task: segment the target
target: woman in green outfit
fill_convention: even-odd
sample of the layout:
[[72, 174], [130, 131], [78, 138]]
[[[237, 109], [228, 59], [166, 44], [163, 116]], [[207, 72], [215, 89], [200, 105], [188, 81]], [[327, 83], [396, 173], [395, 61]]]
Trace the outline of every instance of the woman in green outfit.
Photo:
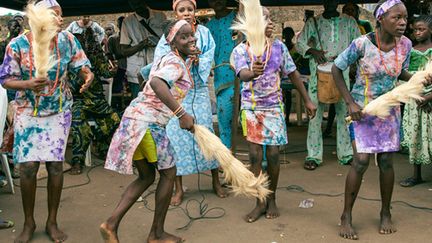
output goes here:
[[[403, 126], [404, 138], [401, 145], [409, 150], [409, 162], [413, 164], [414, 170], [413, 176], [400, 181], [400, 185], [404, 187], [411, 187], [423, 182], [421, 175], [421, 164], [431, 164], [432, 152], [432, 85], [425, 88], [424, 96], [425, 100], [421, 102], [412, 101], [406, 105], [403, 120]], [[432, 59], [432, 15], [424, 15], [415, 19], [413, 24], [414, 34], [417, 44], [413, 48], [411, 52], [409, 71], [414, 72], [422, 69], [428, 61]]]

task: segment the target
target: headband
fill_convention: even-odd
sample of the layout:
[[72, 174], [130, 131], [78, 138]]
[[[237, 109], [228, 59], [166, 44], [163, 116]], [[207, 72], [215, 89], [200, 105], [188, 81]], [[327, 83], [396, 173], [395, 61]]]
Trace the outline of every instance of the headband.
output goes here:
[[190, 24], [185, 20], [178, 20], [174, 25], [170, 30], [170, 31], [167, 37], [166, 36], [166, 40], [169, 44], [170, 43], [174, 40], [174, 38], [179, 30], [180, 30], [180, 28], [187, 24]]
[[[173, 10], [174, 12], [176, 8], [176, 6], [181, 2], [186, 0], [184, 0], [173, 0], [173, 6], [172, 4]], [[193, 4], [195, 9], [197, 8], [197, 5], [195, 0], [187, 0], [188, 1], [189, 1]]]
[[383, 15], [390, 9], [394, 6], [398, 4], [400, 4], [403, 2], [400, 0], [387, 0], [381, 5], [380, 6], [377, 10], [375, 14], [376, 19], [378, 19]]
[[42, 1], [37, 2], [35, 6], [39, 7], [43, 7], [47, 8], [56, 7], [56, 6], [60, 7], [59, 3], [55, 0], [42, 0]]

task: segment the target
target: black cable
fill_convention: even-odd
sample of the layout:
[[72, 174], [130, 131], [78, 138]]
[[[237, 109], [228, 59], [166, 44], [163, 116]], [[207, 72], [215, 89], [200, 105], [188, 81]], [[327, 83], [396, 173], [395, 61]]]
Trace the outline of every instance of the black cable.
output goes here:
[[[338, 197], [344, 195], [344, 193], [331, 194], [325, 193], [319, 193], [311, 192], [298, 185], [291, 185], [287, 186], [279, 187], [276, 189], [286, 189], [287, 191], [294, 192], [306, 193], [310, 195], [318, 196], [333, 197]], [[399, 204], [416, 209], [425, 211], [430, 212], [432, 213], [432, 208], [427, 207], [419, 206], [400, 200], [390, 202], [393, 204]], [[359, 199], [367, 201], [381, 202], [381, 200], [379, 199], [363, 197], [364, 196], [357, 196]]]

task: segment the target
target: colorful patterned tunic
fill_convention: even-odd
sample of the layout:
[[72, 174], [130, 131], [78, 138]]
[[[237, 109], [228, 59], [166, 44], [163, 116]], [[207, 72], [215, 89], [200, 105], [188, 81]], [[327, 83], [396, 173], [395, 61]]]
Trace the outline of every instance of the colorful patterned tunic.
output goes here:
[[[210, 32], [205, 26], [198, 25], [195, 36], [197, 38], [196, 45], [202, 52], [199, 56], [199, 65], [193, 65], [191, 69], [191, 73], [195, 84], [194, 88], [188, 93], [182, 103], [185, 110], [194, 117], [197, 124], [206, 126], [209, 130], [213, 131], [213, 125], [210, 99], [207, 82], [210, 73], [215, 51], [215, 44]], [[173, 118], [167, 126], [167, 134], [174, 148], [176, 155], [177, 175], [183, 175], [194, 174], [205, 171], [218, 168], [219, 164], [215, 161], [207, 161], [202, 154], [192, 134], [185, 130], [181, 129], [177, 118]], [[169, 48], [163, 35], [156, 48], [154, 59], [157, 60], [168, 53]]]
[[[401, 144], [404, 148], [408, 148], [409, 154], [409, 162], [413, 164], [430, 164], [432, 160], [432, 113], [418, 109], [417, 104], [413, 99], [407, 104], [406, 104], [403, 116], [403, 132], [404, 136]], [[432, 47], [424, 52], [415, 49], [411, 49], [411, 53], [409, 69], [410, 72], [415, 72], [422, 69], [427, 62], [432, 59]], [[432, 86], [428, 86], [424, 91], [425, 94], [432, 92]]]
[[[167, 136], [165, 127], [172, 116], [170, 109], [157, 97], [148, 81], [143, 90], [131, 103], [127, 109], [126, 109], [119, 127], [113, 137], [105, 164], [105, 168], [124, 174], [133, 174], [132, 157], [137, 147], [143, 138], [148, 128], [157, 146], [158, 164], [158, 170], [167, 169], [175, 166], [174, 153]], [[153, 77], [157, 77], [165, 81], [170, 86], [170, 90], [175, 99], [181, 102], [193, 85], [193, 81], [189, 79], [188, 72], [182, 60], [172, 52], [170, 52], [154, 64], [150, 74], [150, 81]]]
[[[22, 90], [17, 92], [16, 97], [17, 109], [15, 117], [14, 132], [15, 138], [13, 156], [15, 162], [40, 161], [63, 161], [67, 137], [69, 132], [71, 117], [72, 96], [67, 81], [67, 72], [77, 73], [84, 66], [90, 66], [90, 63], [77, 40], [73, 35], [66, 31], [62, 31], [57, 36], [57, 45], [51, 52], [59, 62], [59, 84], [51, 96], [40, 96], [39, 101], [38, 110], [35, 109], [36, 94], [30, 90]], [[28, 80], [30, 77], [30, 45], [27, 35], [21, 35], [10, 42], [7, 48], [3, 65], [0, 71], [0, 83], [2, 84], [10, 80]], [[57, 64], [47, 72], [51, 83], [40, 93], [48, 93], [50, 88], [54, 85], [57, 71]], [[57, 57], [57, 47], [60, 55], [61, 56]], [[35, 69], [33, 68], [33, 78], [35, 75]], [[34, 113], [36, 110], [36, 117]]]
[[[241, 94], [242, 123], [246, 122], [246, 126], [243, 126], [244, 131], [247, 135], [247, 140], [254, 143], [266, 145], [281, 145], [287, 143], [287, 139], [284, 109], [282, 99], [281, 78], [285, 78], [291, 73], [295, 71], [296, 67], [292, 59], [286, 46], [280, 40], [274, 40], [269, 49], [268, 47], [263, 55], [264, 59], [262, 60], [265, 64], [264, 74], [256, 79], [252, 81], [243, 82]], [[247, 44], [241, 43], [234, 49], [233, 54], [235, 70], [238, 77], [241, 70], [250, 69], [257, 57], [251, 59]], [[247, 133], [244, 129], [247, 128]]]
[[[384, 52], [378, 49], [367, 36], [360, 37], [353, 41], [349, 47], [335, 60], [335, 65], [342, 70], [346, 70], [352, 63], [357, 63], [356, 83], [354, 85], [351, 94], [357, 104], [363, 107], [367, 103], [373, 100], [379, 96], [386, 93], [395, 87], [398, 77], [403, 69], [408, 69], [410, 53], [412, 45], [410, 40], [404, 36], [397, 42], [397, 46], [388, 52]], [[392, 109], [390, 116], [385, 119], [381, 119], [374, 116], [365, 115], [363, 119], [352, 123], [357, 150], [360, 153], [377, 153], [398, 151], [400, 143], [400, 110], [398, 106], [397, 108]]]
[[[340, 16], [327, 19], [320, 15], [316, 17], [317, 27], [312, 17], [306, 23], [302, 31], [297, 40], [296, 47], [299, 53], [309, 60], [310, 74], [310, 78], [308, 86], [308, 93], [313, 103], [317, 105], [317, 109], [315, 117], [309, 121], [307, 143], [308, 154], [306, 160], [312, 160], [318, 164], [322, 163], [323, 153], [322, 126], [322, 120], [324, 111], [327, 104], [320, 103], [318, 100], [317, 79], [317, 63], [313, 57], [306, 53], [308, 49], [313, 48], [326, 51], [325, 56], [330, 62], [337, 57], [341, 52], [345, 50], [354, 39], [360, 36], [359, 28], [355, 20], [351, 17], [342, 13]], [[341, 100], [335, 104], [337, 136], [336, 140], [337, 144], [336, 150], [339, 163], [344, 164], [348, 163], [352, 158], [353, 151], [350, 143], [348, 131], [345, 125], [344, 117], [347, 110], [345, 103]], [[349, 84], [348, 69], [343, 72], [347, 87]], [[320, 44], [319, 39], [321, 40], [322, 48]]]

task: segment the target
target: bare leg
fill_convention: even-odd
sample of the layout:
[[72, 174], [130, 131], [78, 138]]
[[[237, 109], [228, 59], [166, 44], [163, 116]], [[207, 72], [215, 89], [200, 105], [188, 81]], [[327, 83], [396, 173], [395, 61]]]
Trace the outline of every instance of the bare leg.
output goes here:
[[30, 241], [35, 230], [36, 226], [34, 218], [34, 210], [36, 187], [37, 183], [36, 178], [37, 172], [39, 168], [40, 162], [28, 162], [26, 163], [21, 163], [19, 167], [20, 169], [20, 179], [22, 202], [25, 219], [23, 229], [19, 236], [15, 239], [15, 243], [25, 243]]
[[157, 188], [155, 196], [155, 204], [156, 206], [151, 231], [148, 237], [148, 243], [173, 243], [182, 242], [182, 239], [176, 236], [169, 234], [164, 231], [164, 225], [168, 208], [170, 204], [170, 197], [173, 192], [174, 181], [176, 177], [176, 167], [175, 167], [159, 171], [160, 175], [160, 179]]
[[269, 176], [270, 181], [270, 185], [269, 189], [273, 192], [268, 197], [266, 213], [266, 218], [269, 219], [273, 219], [279, 217], [279, 211], [276, 205], [276, 192], [278, 181], [280, 168], [279, 157], [279, 146], [267, 146], [267, 157], [268, 165], [267, 172]]
[[[263, 153], [263, 146], [258, 144], [250, 143], [249, 144], [249, 150], [250, 164], [251, 162], [250, 170], [255, 174], [253, 175], [258, 176], [262, 171], [261, 165], [262, 161]], [[266, 212], [266, 203], [262, 202], [257, 199], [256, 203], [256, 207], [246, 216], [246, 221], [249, 223], [255, 222], [260, 217]]]
[[345, 189], [345, 196], [344, 209], [341, 217], [340, 236], [347, 239], [357, 240], [358, 236], [354, 229], [352, 225], [352, 209], [359, 191], [364, 173], [367, 169], [369, 164], [369, 154], [360, 154], [354, 151], [354, 158], [353, 163], [349, 170], [346, 180]]
[[170, 205], [175, 206], [179, 206], [182, 202], [184, 193], [183, 189], [182, 180], [182, 176], [176, 176], [175, 181], [175, 193], [172, 197], [171, 200]]
[[114, 210], [112, 214], [105, 222], [101, 224], [100, 229], [103, 238], [105, 243], [112, 243], [119, 242], [117, 233], [119, 225], [122, 219], [126, 213], [130, 208], [151, 184], [152, 185], [155, 179], [155, 169], [152, 164], [148, 163], [144, 160], [134, 161], [136, 167], [139, 173], [138, 178], [131, 183], [129, 185], [126, 189], [121, 198], [120, 201]]
[[48, 234], [52, 241], [57, 242], [62, 242], [67, 239], [67, 235], [58, 228], [57, 221], [57, 214], [60, 200], [63, 186], [63, 162], [47, 162], [46, 166], [48, 173], [47, 192], [48, 190], [48, 217], [45, 230], [47, 234]]
[[383, 153], [379, 154], [377, 159], [380, 171], [379, 178], [380, 176], [380, 186], [382, 202], [382, 206], [380, 214], [381, 218], [381, 222], [380, 226], [379, 233], [384, 234], [390, 234], [396, 232], [396, 228], [393, 225], [391, 218], [390, 207], [392, 194], [393, 190], [394, 180], [393, 157], [393, 153]]
[[222, 187], [220, 183], [219, 176], [219, 170], [218, 168], [216, 169], [212, 169], [211, 172], [212, 176], [212, 180], [213, 190], [217, 196], [221, 198], [225, 198], [227, 197], [227, 193], [225, 191]]

